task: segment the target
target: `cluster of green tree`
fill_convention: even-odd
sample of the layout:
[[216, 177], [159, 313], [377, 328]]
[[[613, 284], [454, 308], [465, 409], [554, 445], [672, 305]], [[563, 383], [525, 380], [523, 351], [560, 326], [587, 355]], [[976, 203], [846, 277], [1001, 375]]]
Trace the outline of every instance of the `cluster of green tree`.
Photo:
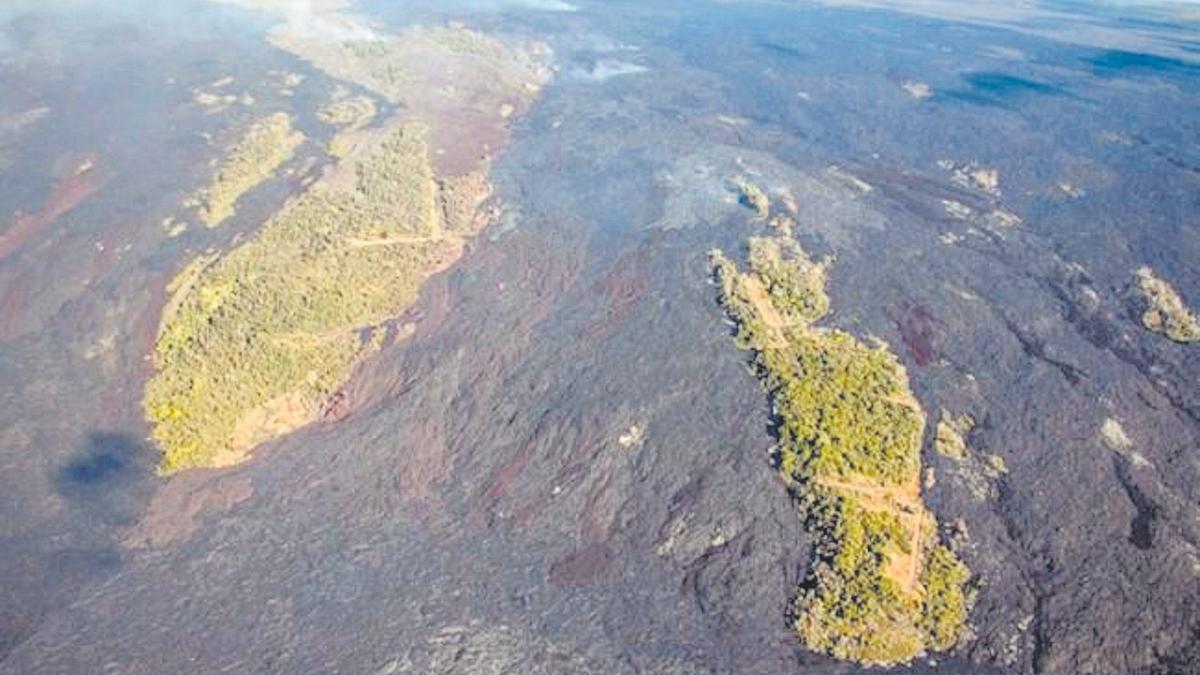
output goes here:
[[354, 96], [335, 101], [317, 111], [317, 117], [323, 123], [335, 126], [360, 127], [368, 122], [376, 116], [376, 108], [373, 100], [365, 96]]
[[218, 169], [210, 186], [200, 194], [200, 219], [210, 227], [215, 227], [234, 214], [235, 203], [243, 195], [271, 176], [278, 167], [292, 157], [295, 150], [304, 140], [303, 134], [293, 131], [291, 119], [286, 113], [276, 113], [253, 124], [230, 152], [228, 156]]
[[939, 545], [932, 550], [926, 563], [921, 580], [925, 596], [922, 611], [922, 627], [927, 634], [929, 647], [940, 651], [952, 648], [962, 636], [971, 600], [967, 590], [970, 573], [966, 565], [946, 546]]
[[412, 237], [413, 232], [436, 232], [438, 215], [436, 187], [422, 131], [411, 127], [398, 130], [358, 167], [357, 185], [344, 191], [319, 182], [265, 224], [254, 237], [199, 269], [189, 268], [190, 279], [179, 285], [163, 321], [153, 357], [157, 373], [146, 385], [144, 406], [163, 456], [161, 466], [163, 472], [234, 462], [255, 443], [309, 421], [320, 403], [343, 382], [358, 359], [371, 350], [370, 330], [414, 301], [419, 287], [443, 251], [434, 238]]
[[409, 32], [401, 37], [380, 39], [347, 41], [339, 45], [340, 54], [339, 63], [329, 65], [341, 75], [385, 97], [393, 103], [400, 102], [403, 88], [414, 81], [414, 66], [440, 52], [481, 61], [497, 67], [517, 56], [505, 48], [502, 44], [474, 31], [459, 27], [432, 27]]
[[965, 438], [975, 426], [975, 421], [970, 415], [966, 414], [956, 416], [942, 410], [936, 429], [934, 447], [937, 452], [945, 456], [961, 461], [967, 459], [968, 451]]
[[828, 261], [813, 262], [795, 240], [789, 237], [750, 237], [749, 242], [749, 259], [751, 268], [765, 286], [773, 305], [789, 324], [811, 323], [825, 316], [829, 310], [829, 300], [825, 290]]
[[737, 327], [737, 345], [743, 349], [756, 349], [769, 343], [769, 330], [765, 323], [759, 319], [757, 312], [739, 273], [737, 265], [719, 250], [714, 250], [709, 252], [709, 259], [714, 275], [721, 287], [721, 305]]
[[372, 41], [349, 42], [346, 47], [361, 66], [356, 69], [360, 75], [358, 81], [368, 88], [385, 96], [393, 102], [398, 101], [399, 91], [409, 80], [409, 65], [402, 54], [396, 49], [394, 41], [386, 40]]
[[754, 210], [759, 219], [764, 219], [769, 215], [770, 207], [770, 200], [766, 193], [757, 185], [744, 178], [734, 178], [734, 183], [738, 189], [740, 202]]
[[[432, 167], [426, 156], [425, 142], [422, 134], [410, 131], [397, 134], [383, 142], [382, 149], [356, 165], [357, 183], [355, 217], [363, 219], [360, 227], [370, 229], [369, 221], [377, 222], [380, 237], [404, 235], [436, 235], [440, 230], [440, 209], [437, 199], [437, 185]], [[396, 161], [399, 157], [410, 158], [420, 157], [420, 161]]]
[[921, 413], [910, 404], [904, 374], [892, 354], [885, 347], [870, 348], [844, 331], [793, 331], [786, 347], [759, 351], [757, 359], [764, 384], [772, 394], [775, 409], [780, 418], [779, 432], [782, 450], [782, 467], [793, 479], [805, 481], [817, 477], [865, 479], [883, 484], [902, 485], [912, 480], [920, 468], [920, 450], [923, 421]]
[[717, 250], [710, 257], [721, 291], [721, 303], [737, 325], [739, 346], [755, 351], [756, 372], [771, 398], [778, 421], [778, 466], [798, 503], [801, 514], [816, 541], [814, 561], [794, 604], [795, 626], [809, 648], [861, 663], [883, 664], [907, 662], [927, 649], [952, 648], [967, 623], [969, 571], [950, 549], [937, 544], [937, 524], [921, 504], [918, 483], [924, 416], [911, 392], [904, 369], [884, 345], [870, 347], [844, 331], [813, 327], [830, 309], [825, 287], [827, 261], [814, 263], [790, 236], [767, 238], [750, 238], [747, 272]]
[[863, 663], [885, 664], [909, 661], [924, 650], [926, 633], [914, 615], [917, 604], [885, 571], [890, 551], [902, 550], [909, 545], [904, 528], [895, 514], [861, 509], [854, 498], [825, 493], [808, 498], [807, 510], [809, 530], [816, 536], [816, 555], [807, 579], [794, 601], [794, 625], [809, 648], [841, 658]]
[[326, 150], [330, 156], [336, 159], [343, 159], [349, 156], [361, 136], [359, 132], [373, 120], [376, 114], [376, 108], [372, 99], [365, 96], [357, 96], [335, 101], [317, 111], [317, 118], [326, 124], [342, 127], [327, 143]]
[[1189, 310], [1182, 298], [1170, 284], [1154, 275], [1149, 267], [1142, 267], [1136, 273], [1137, 281], [1143, 297], [1145, 306], [1142, 315], [1142, 323], [1147, 329], [1165, 336], [1175, 342], [1186, 343], [1200, 341], [1200, 316]]
[[[863, 664], [894, 664], [907, 662], [928, 650], [943, 651], [954, 647], [965, 633], [971, 599], [968, 589], [970, 574], [965, 564], [946, 545], [938, 544], [916, 552], [904, 517], [891, 511], [864, 508], [860, 499], [835, 490], [810, 487], [793, 486], [806, 518], [807, 528], [816, 539], [814, 562], [793, 603], [794, 625], [809, 648]], [[892, 568], [898, 560], [917, 555], [921, 563], [919, 585], [906, 589]], [[936, 523], [930, 518], [917, 519], [923, 539], [936, 540]]]

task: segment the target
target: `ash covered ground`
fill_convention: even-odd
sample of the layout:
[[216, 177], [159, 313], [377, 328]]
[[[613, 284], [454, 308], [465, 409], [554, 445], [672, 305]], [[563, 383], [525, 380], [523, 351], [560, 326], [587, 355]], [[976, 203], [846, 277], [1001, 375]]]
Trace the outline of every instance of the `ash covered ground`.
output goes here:
[[[1148, 329], [1138, 270], [1145, 267], [1200, 309], [1200, 30], [1195, 10], [1184, 6], [979, 5], [966, 13], [938, 3], [652, 2], [293, 3], [286, 17], [250, 3], [179, 2], [102, 7], [66, 2], [0, 8], [0, 672], [729, 673], [853, 673], [860, 667], [807, 651], [789, 624], [790, 603], [811, 561], [811, 540], [769, 458], [777, 437], [770, 403], [735, 344], [708, 267], [713, 247], [741, 257], [756, 224], [730, 177], [753, 179], [811, 254], [831, 257], [827, 326], [885, 342], [899, 358], [926, 416], [923, 499], [972, 572], [971, 630], [952, 651], [922, 657], [894, 672], [1191, 674], [1200, 656], [1200, 348]], [[381, 351], [358, 364], [315, 422], [262, 445], [241, 465], [161, 475], [141, 403], [169, 281], [196, 255], [236, 247], [332, 162], [316, 110], [345, 91], [370, 94], [270, 39], [281, 20], [319, 32], [368, 26], [373, 35], [457, 24], [508, 43], [535, 45], [549, 70], [534, 102], [490, 136], [488, 223], [453, 264], [429, 278]], [[204, 227], [185, 206], [238, 135], [264, 113], [287, 111], [309, 139], [218, 228]], [[936, 451], [936, 422], [965, 414], [973, 419], [961, 458]], [[417, 107], [399, 98], [378, 103], [400, 118]]]

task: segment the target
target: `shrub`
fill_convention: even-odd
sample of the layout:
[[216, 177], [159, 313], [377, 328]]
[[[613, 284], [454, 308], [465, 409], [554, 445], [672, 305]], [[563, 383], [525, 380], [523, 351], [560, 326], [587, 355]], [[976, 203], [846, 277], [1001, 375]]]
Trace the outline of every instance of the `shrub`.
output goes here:
[[966, 435], [975, 427], [975, 420], [968, 414], [954, 416], [943, 410], [936, 428], [934, 449], [940, 454], [960, 461], [966, 459], [967, 455]]
[[1200, 318], [1186, 306], [1183, 300], [1173, 287], [1165, 281], [1156, 277], [1148, 267], [1142, 267], [1136, 272], [1137, 281], [1144, 300], [1145, 307], [1141, 317], [1143, 325], [1149, 330], [1161, 334], [1174, 341], [1182, 343], [1200, 341]]
[[[796, 628], [809, 647], [841, 658], [865, 663], [886, 664], [908, 661], [921, 652], [925, 637], [913, 620], [915, 604], [883, 571], [889, 548], [903, 545], [906, 533], [894, 514], [866, 511], [857, 506], [853, 498], [828, 496], [824, 500], [835, 505], [824, 507], [814, 529], [824, 544], [818, 548], [818, 558], [794, 604]], [[830, 513], [836, 513], [836, 520], [830, 520]]]
[[868, 348], [843, 331], [794, 335], [787, 348], [765, 350], [757, 356], [765, 386], [772, 395], [780, 419], [779, 434], [785, 460], [802, 479], [812, 476], [862, 477], [882, 483], [902, 484], [921, 468], [919, 456], [923, 421], [919, 412], [901, 402], [906, 389], [894, 357], [883, 348]]
[[216, 227], [233, 214], [236, 201], [243, 195], [270, 177], [279, 166], [291, 158], [295, 150], [304, 140], [303, 134], [293, 131], [290, 117], [284, 113], [276, 113], [252, 125], [218, 169], [210, 186], [199, 195], [201, 220], [210, 227]]
[[823, 318], [829, 310], [829, 300], [825, 291], [826, 279], [826, 264], [813, 262], [796, 242], [788, 237], [750, 237], [749, 242], [749, 260], [751, 269], [763, 282], [774, 305], [785, 319], [791, 322], [812, 322]]
[[323, 123], [336, 126], [353, 127], [360, 127], [371, 121], [375, 117], [376, 109], [374, 102], [366, 96], [355, 96], [333, 102], [317, 111], [317, 118]]
[[922, 577], [922, 583], [925, 593], [924, 606], [922, 610], [922, 624], [928, 636], [928, 645], [936, 650], [948, 650], [957, 643], [965, 626], [969, 607], [969, 596], [965, 589], [970, 575], [966, 566], [947, 547], [938, 545], [931, 553]]
[[769, 215], [770, 203], [768, 196], [761, 188], [745, 179], [740, 177], [732, 179], [739, 192], [739, 201], [754, 210], [758, 219], [764, 219]]

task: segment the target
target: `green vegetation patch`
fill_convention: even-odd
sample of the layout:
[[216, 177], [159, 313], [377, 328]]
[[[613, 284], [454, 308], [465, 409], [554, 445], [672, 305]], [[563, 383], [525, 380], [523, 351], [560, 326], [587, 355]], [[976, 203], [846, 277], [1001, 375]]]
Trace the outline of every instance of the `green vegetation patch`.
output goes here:
[[825, 291], [827, 262], [813, 262], [797, 242], [789, 237], [750, 237], [749, 242], [749, 260], [751, 269], [764, 284], [772, 303], [786, 321], [793, 324], [801, 322], [810, 323], [823, 317], [829, 312], [829, 300]]
[[794, 496], [815, 543], [815, 559], [794, 603], [794, 625], [809, 648], [860, 663], [887, 664], [907, 662], [929, 649], [947, 650], [955, 645], [967, 621], [969, 572], [951, 551], [937, 543], [936, 522], [920, 502], [920, 455], [925, 418], [910, 390], [904, 367], [884, 345], [868, 346], [846, 332], [813, 326], [830, 310], [825, 285], [827, 262], [815, 262], [787, 235], [749, 240], [749, 270], [745, 272], [719, 250], [709, 256], [721, 292], [721, 304], [737, 325], [739, 346], [754, 351], [756, 371], [772, 400], [778, 420], [778, 465]]
[[854, 499], [825, 494], [818, 498], [817, 505], [810, 507], [810, 528], [818, 537], [818, 556], [806, 582], [794, 601], [795, 627], [810, 648], [843, 659], [866, 663], [896, 663], [908, 661], [923, 651], [927, 633], [915, 620], [917, 605], [884, 571], [889, 551], [904, 545], [907, 534], [896, 516], [885, 512], [863, 510]]
[[770, 209], [770, 201], [766, 193], [757, 185], [744, 178], [738, 177], [733, 179], [733, 181], [739, 192], [739, 198], [740, 202], [754, 210], [758, 218], [764, 219], [768, 216]]
[[370, 122], [376, 116], [376, 107], [372, 99], [365, 96], [353, 96], [331, 103], [317, 111], [317, 118], [323, 123], [334, 126], [353, 127], [360, 127]]
[[443, 220], [445, 228], [452, 232], [466, 231], [472, 228], [480, 206], [490, 193], [491, 189], [484, 174], [478, 170], [469, 173], [442, 177], [439, 183], [439, 190], [443, 207]]
[[449, 89], [438, 91], [415, 91], [450, 74], [466, 83], [480, 77], [488, 86], [501, 85], [511, 91], [518, 91], [523, 82], [513, 79], [523, 77], [533, 63], [527, 57], [480, 33], [458, 26], [414, 28], [401, 36], [346, 41], [335, 44], [324, 44], [321, 50], [310, 49], [302, 36], [278, 35], [274, 38], [278, 44], [308, 59], [331, 75], [361, 85], [392, 103], [399, 103], [416, 94], [444, 96], [455, 94]]
[[303, 134], [293, 130], [291, 119], [286, 113], [276, 113], [253, 124], [231, 151], [214, 176], [211, 186], [199, 195], [201, 220], [210, 227], [215, 227], [234, 214], [235, 203], [243, 195], [270, 177], [279, 166], [291, 158], [295, 150], [304, 140]]
[[343, 127], [329, 141], [326, 148], [329, 155], [339, 160], [352, 154], [356, 141], [362, 137], [359, 131], [368, 125], [376, 116], [377, 110], [372, 99], [365, 96], [356, 96], [336, 101], [319, 110], [316, 115], [320, 121], [329, 125]]
[[966, 437], [975, 426], [975, 420], [968, 414], [955, 416], [943, 410], [936, 428], [934, 447], [939, 454], [962, 461], [967, 458], [968, 451]]
[[709, 252], [710, 263], [721, 288], [721, 303], [725, 310], [737, 327], [737, 343], [743, 349], [755, 349], [768, 343], [769, 327], [759, 317], [746, 285], [744, 277], [739, 273], [737, 265], [717, 249]]
[[967, 622], [971, 599], [966, 589], [971, 574], [965, 564], [947, 547], [938, 544], [931, 552], [922, 577], [922, 585], [925, 592], [924, 605], [922, 609], [922, 626], [928, 636], [928, 644], [931, 649], [942, 651], [952, 648], [961, 638], [967, 629]]
[[864, 478], [883, 484], [904, 485], [920, 468], [920, 451], [923, 420], [920, 412], [907, 403], [906, 381], [893, 355], [883, 347], [869, 348], [844, 331], [822, 333], [795, 333], [786, 347], [761, 351], [757, 359], [764, 384], [772, 394], [779, 423], [782, 468], [794, 479], [807, 480], [811, 477]]
[[1156, 277], [1148, 267], [1142, 267], [1136, 273], [1137, 281], [1146, 305], [1141, 317], [1142, 323], [1147, 329], [1165, 336], [1175, 342], [1186, 343], [1200, 341], [1200, 318], [1186, 306], [1183, 300], [1176, 290], [1165, 281]]
[[413, 302], [424, 279], [446, 256], [446, 243], [439, 241], [437, 191], [422, 131], [408, 126], [389, 136], [358, 168], [354, 187], [339, 191], [318, 183], [274, 217], [251, 239], [218, 259], [207, 258], [185, 269], [176, 283], [153, 355], [157, 373], [146, 385], [144, 406], [163, 456], [162, 471], [235, 463], [254, 445], [312, 420], [321, 403], [347, 378], [356, 361], [371, 350], [373, 328]]

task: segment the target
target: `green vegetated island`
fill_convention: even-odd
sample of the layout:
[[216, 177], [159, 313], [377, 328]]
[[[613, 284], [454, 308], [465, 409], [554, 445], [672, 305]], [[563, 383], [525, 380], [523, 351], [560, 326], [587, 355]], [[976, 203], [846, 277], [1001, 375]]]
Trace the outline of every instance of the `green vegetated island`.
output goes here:
[[222, 256], [200, 257], [175, 280], [153, 357], [158, 372], [146, 387], [145, 407], [163, 454], [163, 470], [231, 464], [258, 443], [311, 421], [322, 402], [348, 377], [351, 367], [383, 339], [380, 325], [414, 301], [421, 282], [450, 258], [460, 243], [442, 230], [436, 186], [421, 128], [407, 125], [389, 132], [362, 158], [341, 169], [354, 178], [350, 189], [340, 189], [331, 180], [316, 185], [267, 222], [254, 237]]
[[[388, 322], [413, 303], [424, 280], [459, 259], [467, 241], [487, 223], [478, 213], [491, 188], [486, 180], [487, 156], [506, 136], [507, 115], [453, 115], [453, 111], [508, 100], [527, 110], [538, 89], [520, 76], [536, 78], [527, 55], [475, 32], [460, 28], [413, 32], [379, 43], [385, 54], [412, 55], [414, 60], [392, 59], [388, 64], [418, 68], [424, 74], [410, 93], [398, 80], [388, 93], [395, 97], [435, 97], [435, 103], [368, 126], [377, 111], [369, 98], [346, 99], [317, 111], [320, 120], [339, 127], [334, 167], [260, 227], [258, 232], [226, 253], [201, 255], [172, 281], [152, 358], [156, 373], [146, 384], [143, 405], [162, 456], [160, 472], [229, 465], [242, 461], [253, 447], [313, 421], [359, 363], [388, 340]], [[234, 147], [205, 198], [206, 220], [221, 220], [235, 200], [288, 156], [296, 145], [287, 115], [275, 115], [253, 129]], [[289, 42], [296, 52], [328, 58], [330, 74], [374, 90], [376, 68], [333, 56], [352, 52], [345, 44], [318, 42]], [[453, 175], [438, 175], [429, 138], [435, 130], [450, 138], [472, 140], [471, 131], [481, 125], [491, 130], [476, 146], [464, 142], [459, 152], [468, 158]]]
[[[921, 453], [925, 416], [909, 387], [905, 369], [884, 345], [869, 346], [847, 332], [816, 325], [830, 309], [825, 287], [828, 261], [813, 261], [791, 236], [787, 223], [772, 235], [749, 238], [745, 270], [718, 249], [709, 253], [723, 307], [737, 325], [737, 345], [754, 353], [754, 366], [778, 417], [778, 467], [815, 542], [814, 559], [793, 603], [794, 626], [809, 649], [869, 665], [904, 663], [928, 651], [952, 648], [966, 631], [970, 599], [968, 570], [951, 549], [940, 543], [936, 519], [922, 504], [920, 489]], [[762, 216], [761, 200], [749, 199], [747, 204]]]
[[295, 150], [304, 140], [303, 134], [293, 130], [291, 117], [285, 113], [279, 112], [260, 120], [252, 125], [218, 168], [209, 187], [201, 191], [195, 199], [199, 204], [199, 217], [208, 227], [216, 227], [235, 213], [234, 207], [238, 199], [273, 175], [277, 168], [292, 157]]

